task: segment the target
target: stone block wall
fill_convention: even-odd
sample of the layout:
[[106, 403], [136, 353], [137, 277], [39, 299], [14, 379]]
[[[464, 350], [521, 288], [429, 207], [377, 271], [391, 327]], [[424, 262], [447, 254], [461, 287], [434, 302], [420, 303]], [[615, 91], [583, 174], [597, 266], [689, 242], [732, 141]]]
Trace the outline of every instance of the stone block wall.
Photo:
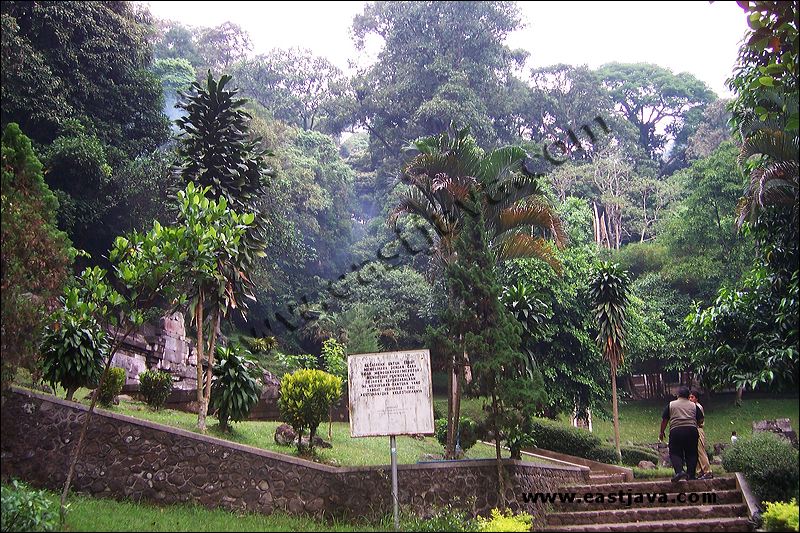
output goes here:
[[[268, 513], [283, 509], [289, 513], [335, 516], [347, 518], [383, 516], [391, 511], [390, 467], [335, 468], [100, 410], [94, 414], [73, 484], [75, 490], [102, 496], [167, 503], [194, 501], [206, 506]], [[1, 468], [3, 478], [18, 477], [36, 486], [60, 489], [66, 476], [70, 452], [77, 439], [87, 407], [23, 389], [13, 389], [2, 396], [2, 439]], [[420, 514], [431, 510], [431, 505], [455, 504], [474, 514], [487, 514], [496, 503], [496, 469], [491, 459], [399, 466], [400, 504], [409, 505]], [[546, 466], [507, 460], [506, 467], [511, 481], [507, 494], [514, 509], [525, 507], [541, 518], [542, 510], [521, 502], [523, 492], [553, 492], [564, 484], [588, 482], [588, 469]]]

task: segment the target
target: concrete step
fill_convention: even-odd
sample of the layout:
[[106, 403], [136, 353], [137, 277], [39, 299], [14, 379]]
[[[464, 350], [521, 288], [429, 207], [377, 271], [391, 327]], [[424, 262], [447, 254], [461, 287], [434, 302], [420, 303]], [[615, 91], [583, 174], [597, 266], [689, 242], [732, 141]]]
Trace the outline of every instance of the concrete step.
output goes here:
[[746, 517], [748, 507], [744, 504], [724, 504], [722, 505], [708, 505], [673, 507], [660, 507], [629, 509], [624, 507], [601, 510], [552, 513], [547, 514], [547, 525], [552, 526], [562, 526], [588, 524], [623, 523], [628, 522], [661, 521], [670, 522], [676, 520], [723, 518]]
[[625, 482], [626, 478], [624, 473], [590, 473], [589, 480], [591, 484], [605, 484], [612, 483]]
[[591, 482], [587, 484], [576, 485], [564, 487], [562, 491], [575, 493], [598, 492], [609, 493], [621, 490], [625, 493], [629, 490], [633, 492], [668, 492], [685, 491], [700, 492], [726, 490], [733, 490], [737, 487], [735, 477], [719, 477], [709, 480], [696, 480], [674, 483], [669, 480], [658, 480], [636, 481], [620, 483], [597, 483]]
[[715, 518], [706, 520], [700, 519], [639, 522], [615, 523], [608, 523], [589, 525], [581, 525], [546, 527], [545, 531], [580, 532], [721, 532], [747, 532], [752, 531], [750, 523], [746, 518], [737, 517], [735, 518]]
[[[628, 499], [628, 492], [623, 490], [621, 498], [618, 490], [606, 493], [600, 492], [603, 497], [601, 502], [596, 490], [593, 495], [591, 502], [583, 502], [584, 493], [577, 493], [574, 502], [556, 502], [552, 504], [555, 511], [562, 512], [573, 512], [600, 510], [623, 507], [628, 508], [695, 506], [704, 505], [738, 504], [743, 503], [741, 492], [737, 490], [726, 490], [706, 491], [689, 487], [683, 488], [677, 488], [673, 487], [672, 491], [663, 493], [644, 491], [638, 491], [631, 492], [630, 501]], [[697, 501], [691, 501], [686, 498], [697, 498]], [[702, 501], [711, 497], [715, 499]], [[648, 492], [652, 498], [648, 499]], [[686, 482], [680, 485], [688, 485]], [[641, 496], [636, 494], [641, 492]]]

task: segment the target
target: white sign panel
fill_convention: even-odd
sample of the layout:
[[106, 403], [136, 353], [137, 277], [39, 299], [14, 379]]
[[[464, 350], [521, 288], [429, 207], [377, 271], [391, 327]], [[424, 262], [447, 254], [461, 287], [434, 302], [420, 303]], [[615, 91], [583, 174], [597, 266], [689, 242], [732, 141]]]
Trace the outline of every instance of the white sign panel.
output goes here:
[[348, 359], [350, 437], [380, 436], [417, 434], [433, 434], [434, 428], [430, 360], [429, 350], [412, 350], [394, 352], [351, 355]]

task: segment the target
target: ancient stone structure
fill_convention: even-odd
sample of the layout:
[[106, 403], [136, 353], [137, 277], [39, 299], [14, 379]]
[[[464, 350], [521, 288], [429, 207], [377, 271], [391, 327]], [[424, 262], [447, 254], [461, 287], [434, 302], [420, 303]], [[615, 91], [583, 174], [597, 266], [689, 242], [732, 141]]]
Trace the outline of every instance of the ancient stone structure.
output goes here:
[[762, 432], [772, 432], [782, 437], [790, 442], [794, 445], [797, 445], [798, 441], [797, 433], [791, 427], [790, 419], [784, 417], [783, 419], [765, 420], [753, 422], [753, 433]]
[[[391, 510], [390, 467], [337, 468], [262, 450], [101, 410], [94, 414], [73, 483], [76, 490], [103, 496], [169, 503], [193, 501], [206, 506], [268, 513], [277, 510], [300, 514], [373, 518], [386, 515]], [[69, 458], [88, 408], [84, 406], [42, 394], [14, 388], [2, 397], [2, 475], [18, 477], [40, 487], [59, 489], [65, 478]], [[420, 514], [431, 511], [434, 506], [453, 504], [475, 514], [487, 514], [496, 504], [496, 468], [493, 459], [406, 465], [399, 466], [399, 496], [401, 505], [409, 505]], [[589, 481], [589, 469], [582, 467], [561, 467], [509, 460], [504, 463], [511, 482], [507, 484], [507, 495], [512, 509], [526, 508], [541, 520], [544, 508], [524, 503], [521, 496], [528, 492], [556, 492], [559, 487]]]
[[126, 381], [124, 391], [131, 392], [138, 390], [138, 375], [145, 370], [164, 370], [171, 373], [173, 380], [173, 388], [179, 391], [187, 391], [196, 390], [197, 379], [196, 370], [197, 361], [194, 347], [186, 337], [183, 314], [178, 312], [160, 319], [158, 327], [147, 324], [130, 336], [114, 356], [112, 365], [126, 370]]

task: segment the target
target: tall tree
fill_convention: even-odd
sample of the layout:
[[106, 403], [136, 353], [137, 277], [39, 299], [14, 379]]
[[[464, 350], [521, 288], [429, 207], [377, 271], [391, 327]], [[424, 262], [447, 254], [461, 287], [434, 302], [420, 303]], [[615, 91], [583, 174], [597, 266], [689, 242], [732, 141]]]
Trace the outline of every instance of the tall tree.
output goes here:
[[715, 95], [706, 85], [691, 74], [685, 73], [674, 74], [668, 69], [654, 65], [641, 63], [633, 64], [610, 63], [599, 68], [598, 75], [609, 91], [613, 100], [627, 120], [638, 129], [640, 144], [653, 160], [661, 157], [667, 141], [676, 135], [683, 123], [685, 115], [693, 107], [702, 106], [716, 99]]
[[235, 65], [234, 73], [244, 94], [252, 98], [272, 113], [275, 118], [307, 130], [324, 130], [335, 118], [333, 114], [334, 102], [343, 88], [344, 79], [341, 71], [325, 58], [314, 56], [308, 49], [274, 49], [267, 54], [261, 54], [251, 59], [243, 60]]
[[[535, 256], [556, 264], [549, 238], [561, 245], [565, 239], [560, 221], [544, 197], [539, 182], [524, 171], [525, 151], [517, 147], [506, 147], [484, 154], [466, 128], [419, 140], [413, 144], [419, 152], [405, 167], [403, 176], [411, 186], [390, 215], [390, 221], [395, 223], [401, 215], [418, 215], [435, 231], [434, 251], [442, 263], [449, 264], [457, 258], [454, 245], [467, 219], [482, 215], [490, 245], [497, 258], [502, 260]], [[456, 429], [460, 408], [460, 384], [464, 376], [467, 355], [463, 352], [451, 352], [449, 364], [448, 435], [446, 450], [449, 455], [454, 454]]]
[[24, 367], [36, 375], [38, 346], [48, 307], [55, 301], [68, 277], [73, 251], [65, 234], [54, 227], [57, 200], [44, 181], [42, 166], [32, 148], [30, 141], [15, 124], [11, 123], [4, 130], [2, 136], [2, 208], [1, 283], [2, 319], [2, 355], [0, 381], [3, 388], [7, 385], [18, 367]]
[[[235, 98], [237, 91], [224, 88], [231, 78], [224, 74], [217, 82], [209, 71], [205, 87], [194, 82], [191, 92], [178, 104], [187, 114], [176, 122], [184, 131], [181, 135], [178, 153], [181, 159], [178, 171], [185, 182], [198, 184], [202, 190], [209, 189], [212, 197], [237, 212], [255, 214], [256, 221], [242, 237], [243, 241], [236, 253], [228, 253], [228, 259], [217, 263], [215, 276], [199, 281], [190, 295], [192, 302], [189, 309], [193, 313], [197, 336], [198, 362], [198, 427], [204, 431], [214, 363], [215, 344], [221, 320], [237, 307], [243, 314], [248, 306], [246, 299], [255, 300], [254, 289], [249, 274], [256, 257], [263, 257], [267, 229], [265, 213], [261, 209], [261, 199], [265, 195], [268, 173], [263, 151], [256, 148], [256, 142], [248, 138], [248, 114], [242, 110], [245, 100]], [[207, 361], [207, 384], [203, 392], [202, 365], [205, 350]], [[208, 321], [209, 336], [203, 334]], [[205, 338], [209, 338], [208, 347], [204, 343]]]
[[[438, 334], [451, 352], [469, 352], [474, 376], [471, 391], [476, 395], [490, 398], [490, 421], [495, 443], [498, 484], [498, 504], [503, 509], [506, 504], [506, 482], [501, 460], [501, 439], [509, 440], [514, 427], [521, 425], [518, 418], [526, 419], [533, 413], [543, 397], [541, 377], [535, 369], [529, 369], [526, 356], [520, 351], [520, 326], [501, 301], [501, 287], [497, 280], [496, 267], [497, 260], [490, 248], [488, 236], [490, 231], [476, 202], [477, 215], [465, 218], [464, 228], [457, 238], [455, 253], [459, 259], [446, 265], [446, 280], [452, 299], [442, 318], [443, 325]], [[473, 204], [477, 199], [474, 194], [467, 200]]]
[[355, 82], [356, 119], [369, 131], [373, 148], [380, 162], [386, 160], [388, 169], [395, 165], [402, 147], [411, 139], [437, 133], [451, 121], [470, 126], [487, 145], [504, 134], [494, 128], [493, 121], [502, 115], [501, 97], [514, 88], [510, 80], [516, 67], [521, 66], [527, 54], [522, 51], [513, 51], [504, 44], [505, 36], [522, 26], [519, 8], [512, 2], [475, 3], [426, 1], [405, 3], [377, 2], [367, 4], [363, 13], [354, 19], [353, 32], [357, 47], [362, 48], [369, 37], [378, 36], [385, 42], [375, 64], [357, 76]]
[[600, 262], [594, 277], [589, 283], [589, 292], [593, 305], [598, 328], [598, 333], [596, 340], [610, 366], [612, 387], [612, 405], [614, 424], [614, 434], [617, 457], [621, 461], [617, 388], [617, 370], [623, 364], [627, 338], [626, 329], [626, 309], [628, 302], [628, 288], [629, 282], [627, 273], [621, 270], [618, 265], [605, 262]]

